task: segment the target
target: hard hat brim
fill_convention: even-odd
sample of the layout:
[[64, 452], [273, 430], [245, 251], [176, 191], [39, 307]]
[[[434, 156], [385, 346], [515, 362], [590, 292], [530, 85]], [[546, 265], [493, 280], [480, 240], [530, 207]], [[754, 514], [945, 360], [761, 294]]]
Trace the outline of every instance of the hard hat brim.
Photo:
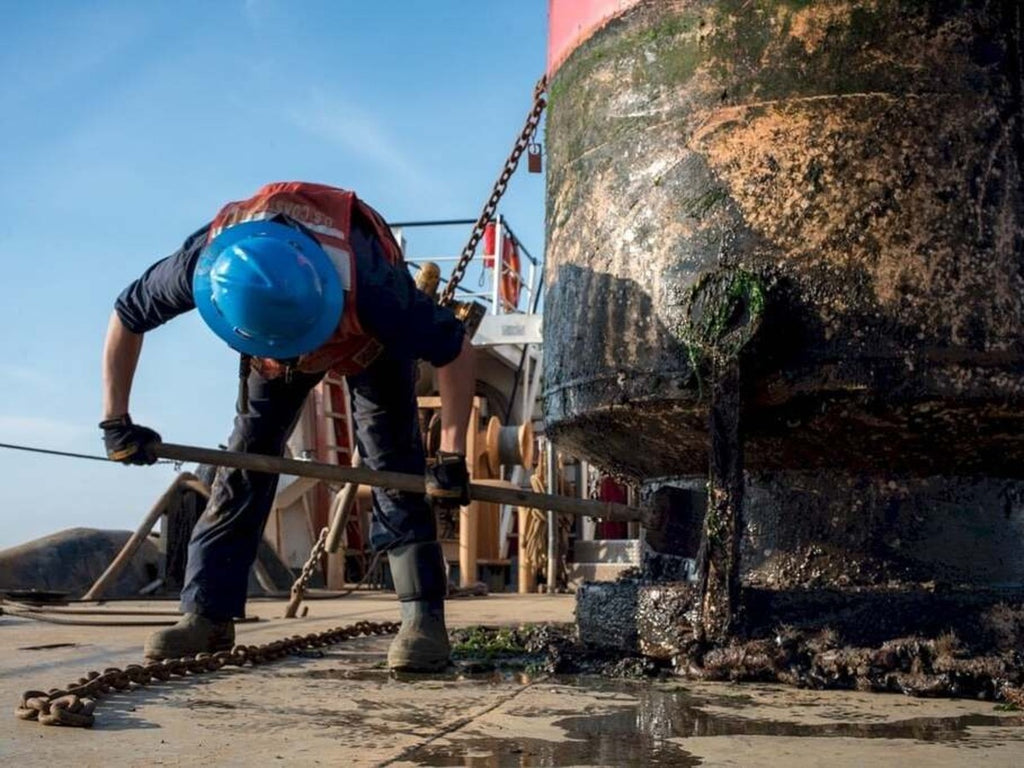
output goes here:
[[[226, 228], [206, 246], [199, 256], [193, 278], [193, 294], [196, 306], [203, 320], [217, 336], [238, 352], [256, 357], [279, 359], [295, 358], [313, 351], [325, 343], [338, 327], [344, 305], [344, 289], [336, 266], [320, 245], [301, 230], [274, 221], [251, 221]], [[270, 342], [240, 335], [213, 304], [212, 267], [223, 251], [240, 241], [254, 237], [271, 237], [295, 242], [312, 264], [322, 283], [324, 310], [307, 332], [286, 342]]]

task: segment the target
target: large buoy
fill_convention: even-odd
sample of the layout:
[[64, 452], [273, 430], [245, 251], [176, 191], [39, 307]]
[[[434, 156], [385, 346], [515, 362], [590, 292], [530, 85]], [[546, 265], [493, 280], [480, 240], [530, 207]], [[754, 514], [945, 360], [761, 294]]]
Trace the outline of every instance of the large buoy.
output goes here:
[[[701, 279], [714, 272], [717, 286], [742, 294], [755, 279], [765, 298], [758, 333], [744, 349], [746, 461], [751, 468], [843, 467], [905, 471], [1024, 475], [1024, 195], [1022, 189], [1021, 11], [1017, 3], [1003, 2], [622, 2], [604, 3], [619, 13], [567, 51], [551, 77], [546, 149], [549, 157], [545, 382], [546, 418], [553, 435], [570, 450], [638, 478], [702, 471], [706, 463], [706, 399], [694, 368], [693, 293]], [[595, 4], [556, 3], [571, 12]]]
[[888, 577], [868, 556], [978, 583], [1024, 584], [1024, 560], [1008, 555], [1024, 528], [1024, 240], [1022, 13], [1018, 2], [921, 3], [914, 0], [851, 2], [630, 1], [553, 2], [549, 83], [544, 389], [546, 429], [561, 447], [658, 492], [701, 487], [708, 465], [709, 360], [738, 359], [742, 384], [742, 441], [747, 472], [745, 571], [799, 580], [792, 564], [816, 546], [864, 566], [830, 573], [847, 583]]

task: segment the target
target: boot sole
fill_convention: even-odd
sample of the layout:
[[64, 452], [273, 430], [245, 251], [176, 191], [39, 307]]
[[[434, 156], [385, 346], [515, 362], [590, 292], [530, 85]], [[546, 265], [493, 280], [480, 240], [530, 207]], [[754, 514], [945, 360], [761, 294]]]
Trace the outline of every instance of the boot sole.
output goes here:
[[150, 661], [160, 661], [185, 657], [192, 657], [199, 653], [217, 653], [221, 651], [231, 651], [235, 646], [233, 640], [231, 643], [219, 645], [211, 649], [203, 649], [198, 651], [177, 653], [148, 648], [144, 648], [144, 658]]
[[450, 657], [447, 655], [443, 658], [438, 657], [432, 660], [419, 659], [412, 657], [389, 657], [387, 660], [387, 666], [390, 671], [403, 672], [426, 672], [430, 673], [443, 671], [451, 665]]
[[390, 672], [413, 673], [436, 673], [445, 671], [451, 666], [449, 661], [446, 660], [435, 664], [388, 664], [388, 668]]

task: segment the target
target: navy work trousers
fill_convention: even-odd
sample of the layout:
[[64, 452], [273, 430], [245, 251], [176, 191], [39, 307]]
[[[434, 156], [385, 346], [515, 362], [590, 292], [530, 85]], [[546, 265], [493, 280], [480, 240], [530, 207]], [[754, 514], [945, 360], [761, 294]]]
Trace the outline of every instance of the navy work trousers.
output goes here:
[[[194, 528], [189, 546], [184, 587], [181, 596], [181, 609], [217, 620], [244, 616], [248, 577], [276, 491], [278, 476], [274, 474], [222, 468], [217, 471], [208, 506]], [[416, 361], [390, 358], [385, 353], [364, 372], [348, 377], [357, 444], [366, 468], [422, 475], [426, 465], [418, 424], [415, 391]], [[307, 394], [321, 380], [322, 374], [294, 374], [289, 378], [266, 379], [254, 370], [249, 376], [249, 402], [247, 411], [236, 415], [228, 450], [279, 456], [299, 416]], [[423, 495], [374, 488], [371, 545], [381, 551], [398, 545], [436, 540], [436, 525], [433, 511]]]

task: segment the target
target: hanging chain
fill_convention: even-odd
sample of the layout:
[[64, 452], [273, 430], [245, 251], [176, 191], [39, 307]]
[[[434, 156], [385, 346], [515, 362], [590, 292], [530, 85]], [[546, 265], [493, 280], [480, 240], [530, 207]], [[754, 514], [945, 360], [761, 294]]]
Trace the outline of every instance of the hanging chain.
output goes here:
[[23, 694], [20, 706], [15, 709], [15, 715], [22, 720], [36, 720], [43, 724], [90, 728], [94, 723], [94, 711], [98, 697], [114, 691], [129, 691], [148, 684], [154, 680], [165, 681], [173, 677], [212, 672], [231, 665], [241, 667], [266, 663], [310, 649], [316, 649], [361, 636], [394, 634], [400, 626], [397, 622], [363, 622], [304, 635], [296, 635], [261, 645], [237, 645], [231, 650], [150, 662], [143, 665], [133, 664], [122, 669], [114, 667], [105, 669], [103, 673], [92, 671], [64, 689], [52, 689], [48, 691], [30, 690]]
[[327, 537], [330, 530], [325, 526], [321, 530], [317, 540], [311, 549], [310, 555], [303, 566], [299, 575], [293, 584], [290, 591], [293, 598], [297, 596], [301, 600], [315, 569], [319, 567], [322, 556], [325, 554]]
[[477, 246], [484, 233], [487, 224], [493, 217], [498, 204], [506, 189], [509, 180], [516, 169], [520, 158], [531, 142], [546, 104], [545, 94], [547, 83], [545, 75], [535, 85], [533, 106], [509, 156], [475, 225], [439, 301], [441, 305], [449, 305], [454, 298], [455, 290], [464, 276], [465, 271], [475, 252]]

